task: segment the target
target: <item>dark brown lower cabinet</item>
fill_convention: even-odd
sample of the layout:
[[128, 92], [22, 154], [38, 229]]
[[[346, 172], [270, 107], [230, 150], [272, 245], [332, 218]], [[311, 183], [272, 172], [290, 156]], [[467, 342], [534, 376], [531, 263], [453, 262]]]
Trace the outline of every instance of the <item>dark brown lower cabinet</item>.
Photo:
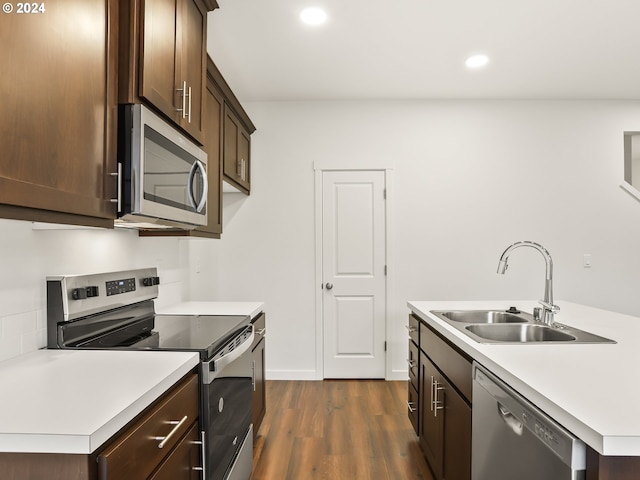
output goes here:
[[[420, 444], [436, 480], [471, 480], [471, 430], [472, 426], [471, 409], [471, 384], [472, 367], [471, 360], [425, 324], [412, 315], [409, 319], [409, 331], [411, 338], [409, 342], [409, 401], [417, 403], [417, 429]], [[415, 364], [419, 365], [416, 390], [413, 369]], [[415, 329], [418, 329], [418, 344], [415, 343]], [[410, 419], [414, 422], [410, 408]], [[413, 401], [413, 394], [418, 398]]]
[[[409, 417], [419, 436], [420, 445], [433, 472], [435, 480], [471, 480], [471, 424], [472, 420], [471, 377], [471, 359], [451, 345], [423, 322], [412, 315], [409, 319], [409, 378], [408, 387]], [[637, 480], [640, 476], [640, 456], [603, 456], [587, 446], [587, 463], [586, 480]], [[417, 388], [413, 366], [419, 364]], [[415, 357], [419, 350], [419, 360]]]
[[[198, 424], [199, 400], [199, 385], [197, 373], [188, 375], [112, 438], [102, 449], [93, 454], [48, 454], [0, 453], [0, 479], [5, 480], [122, 480], [126, 479], [173, 480], [194, 480], [202, 478], [200, 436]], [[166, 438], [163, 448], [158, 448], [161, 438]]]

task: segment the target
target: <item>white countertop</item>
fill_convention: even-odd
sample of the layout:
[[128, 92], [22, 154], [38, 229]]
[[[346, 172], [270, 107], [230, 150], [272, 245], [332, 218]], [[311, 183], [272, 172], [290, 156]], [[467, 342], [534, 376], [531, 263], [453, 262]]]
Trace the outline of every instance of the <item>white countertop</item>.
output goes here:
[[0, 397], [0, 452], [51, 453], [88, 454], [93, 452], [198, 364], [199, 358], [197, 353], [141, 351], [38, 350], [0, 363], [0, 383], [2, 390]]
[[602, 455], [640, 456], [640, 417], [636, 410], [640, 404], [640, 318], [561, 301], [556, 302], [562, 310], [556, 315], [556, 321], [614, 340], [618, 344], [529, 344], [519, 345], [481, 344], [429, 313], [430, 310], [465, 309], [506, 309], [511, 305], [530, 313], [538, 302], [512, 301], [412, 301], [407, 304], [412, 311], [465, 352]]
[[230, 315], [247, 315], [253, 318], [264, 310], [264, 302], [218, 302], [196, 301], [188, 301], [161, 307], [156, 306], [156, 313], [168, 315]]

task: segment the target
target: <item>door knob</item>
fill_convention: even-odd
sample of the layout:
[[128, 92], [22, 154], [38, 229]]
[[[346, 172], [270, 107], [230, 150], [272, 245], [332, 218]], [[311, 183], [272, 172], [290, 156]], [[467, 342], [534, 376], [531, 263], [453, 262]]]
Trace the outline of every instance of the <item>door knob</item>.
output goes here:
[[333, 284], [328, 282], [327, 284], [326, 282], [326, 288], [327, 290], [331, 290], [333, 288]]

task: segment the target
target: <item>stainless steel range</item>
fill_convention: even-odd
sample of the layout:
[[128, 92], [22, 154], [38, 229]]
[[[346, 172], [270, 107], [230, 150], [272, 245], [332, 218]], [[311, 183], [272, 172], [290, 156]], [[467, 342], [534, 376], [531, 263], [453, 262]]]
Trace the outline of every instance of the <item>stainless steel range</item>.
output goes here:
[[158, 295], [159, 279], [155, 268], [86, 275], [47, 277], [47, 331], [49, 348], [80, 349], [130, 349], [191, 351], [199, 353], [201, 386], [200, 417], [203, 442], [203, 478], [207, 480], [249, 480], [252, 468], [253, 437], [251, 421], [252, 415], [252, 393], [255, 380], [250, 352], [254, 334], [249, 316], [189, 316], [155, 315], [154, 300]]

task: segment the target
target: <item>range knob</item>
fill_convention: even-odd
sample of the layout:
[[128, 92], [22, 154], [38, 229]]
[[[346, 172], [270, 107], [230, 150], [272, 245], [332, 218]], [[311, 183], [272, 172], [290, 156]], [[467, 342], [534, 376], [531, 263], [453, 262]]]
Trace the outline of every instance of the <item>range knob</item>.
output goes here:
[[87, 299], [87, 289], [85, 288], [77, 288], [72, 290], [72, 298], [75, 300]]
[[147, 277], [142, 279], [142, 282], [143, 286], [150, 287], [150, 286], [159, 285], [160, 281], [159, 277], [155, 276], [157, 277]]
[[80, 300], [92, 297], [96, 297], [99, 296], [99, 290], [98, 286], [87, 286], [89, 287], [78, 288], [72, 289], [72, 298], [75, 300]]

